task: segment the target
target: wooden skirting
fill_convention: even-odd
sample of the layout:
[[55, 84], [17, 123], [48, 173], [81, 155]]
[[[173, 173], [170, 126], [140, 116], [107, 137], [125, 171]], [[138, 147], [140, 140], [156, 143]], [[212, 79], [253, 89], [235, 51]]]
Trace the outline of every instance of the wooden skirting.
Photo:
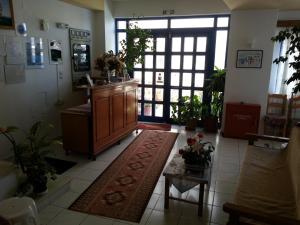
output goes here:
[[277, 23], [277, 27], [290, 27], [299, 26], [300, 28], [300, 20], [278, 20]]

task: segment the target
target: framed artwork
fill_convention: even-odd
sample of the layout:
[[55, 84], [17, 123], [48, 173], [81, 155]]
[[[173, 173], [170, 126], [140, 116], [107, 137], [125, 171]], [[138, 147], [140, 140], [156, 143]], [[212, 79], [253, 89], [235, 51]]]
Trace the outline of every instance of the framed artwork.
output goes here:
[[44, 68], [44, 57], [43, 38], [31, 37], [27, 39], [26, 44], [27, 68], [31, 69], [38, 68], [36, 69]]
[[238, 50], [237, 53], [236, 68], [261, 68], [262, 66], [263, 50]]
[[13, 5], [12, 0], [0, 0], [0, 29], [15, 29], [14, 15], [13, 10]]

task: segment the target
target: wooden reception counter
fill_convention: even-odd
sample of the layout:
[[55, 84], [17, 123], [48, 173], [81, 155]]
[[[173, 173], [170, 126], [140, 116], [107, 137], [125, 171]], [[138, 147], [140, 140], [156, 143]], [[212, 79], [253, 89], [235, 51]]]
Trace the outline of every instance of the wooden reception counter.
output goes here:
[[62, 124], [63, 144], [66, 153], [73, 152], [77, 152], [87, 154], [92, 158], [95, 159], [96, 155], [117, 142], [136, 129], [138, 115], [137, 102], [137, 91], [138, 83], [134, 80], [116, 83], [90, 88], [90, 93], [91, 103], [67, 109], [61, 113]]

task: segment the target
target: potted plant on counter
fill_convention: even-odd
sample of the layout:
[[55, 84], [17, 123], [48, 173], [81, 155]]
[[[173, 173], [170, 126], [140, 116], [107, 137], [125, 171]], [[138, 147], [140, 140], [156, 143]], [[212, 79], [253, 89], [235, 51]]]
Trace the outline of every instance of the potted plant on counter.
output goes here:
[[150, 31], [145, 29], [141, 29], [136, 23], [130, 23], [128, 28], [126, 30], [127, 39], [121, 41], [121, 46], [122, 48], [119, 53], [118, 52], [120, 58], [126, 65], [126, 67], [129, 73], [132, 73], [133, 70], [135, 65], [140, 63], [144, 63], [144, 54], [147, 48], [148, 49], [153, 50], [150, 43], [151, 43], [150, 39], [152, 38]]
[[200, 97], [195, 95], [191, 98], [187, 96], [185, 96], [179, 99], [178, 106], [177, 104], [173, 104], [171, 105], [172, 109], [172, 119], [179, 124], [185, 124], [186, 126], [186, 130], [194, 130], [197, 126], [199, 120], [200, 120], [202, 112], [202, 103], [200, 99]]

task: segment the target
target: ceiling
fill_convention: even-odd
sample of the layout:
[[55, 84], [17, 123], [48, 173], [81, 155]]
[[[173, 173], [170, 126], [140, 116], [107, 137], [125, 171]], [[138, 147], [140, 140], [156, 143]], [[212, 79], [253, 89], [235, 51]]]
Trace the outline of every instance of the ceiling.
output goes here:
[[[258, 9], [269, 9], [290, 10], [300, 10], [300, 0], [223, 0], [230, 10], [237, 10]], [[79, 6], [94, 10], [104, 10], [104, 0], [60, 0], [62, 1]], [[128, 0], [111, 0], [114, 1], [130, 1]]]
[[100, 10], [104, 10], [104, 0], [60, 0], [64, 2], [65, 2], [78, 6], [94, 10], [98, 11]]
[[238, 10], [257, 9], [270, 9], [289, 10], [300, 10], [300, 0], [223, 0], [231, 10]]

